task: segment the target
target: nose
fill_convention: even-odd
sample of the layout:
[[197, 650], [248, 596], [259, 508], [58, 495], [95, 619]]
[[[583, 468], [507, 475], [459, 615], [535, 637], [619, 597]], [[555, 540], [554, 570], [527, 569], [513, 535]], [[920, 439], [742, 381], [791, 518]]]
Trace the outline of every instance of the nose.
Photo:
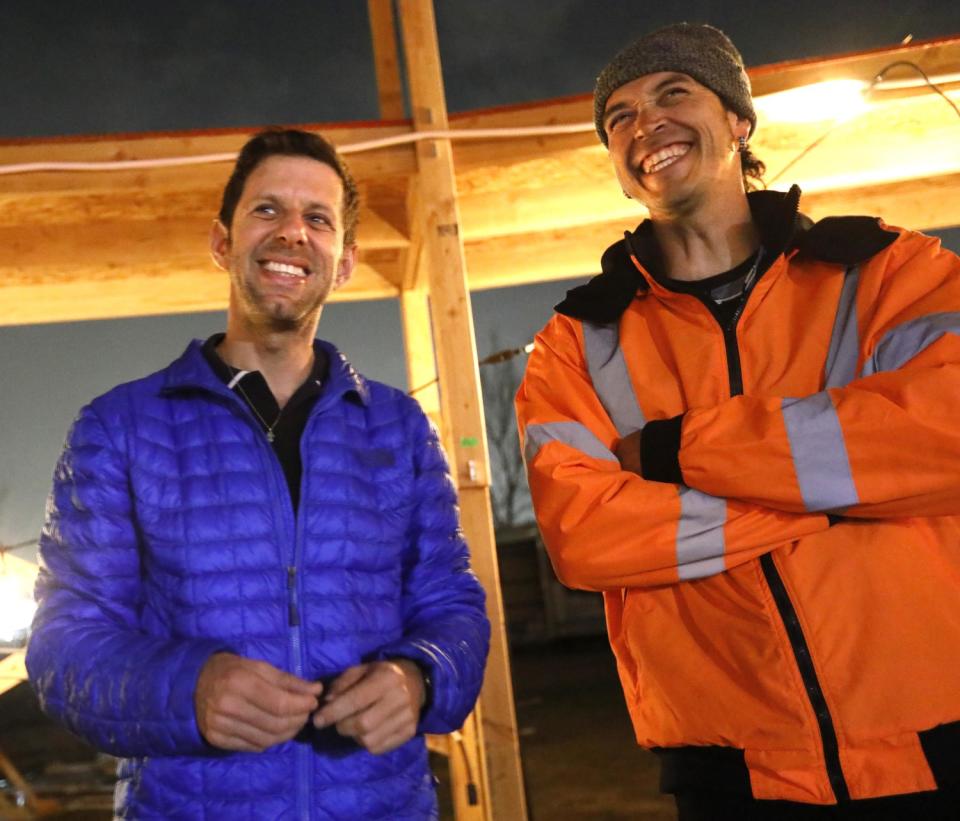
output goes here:
[[277, 228], [277, 238], [292, 245], [302, 245], [307, 242], [306, 225], [302, 216], [294, 213], [289, 213], [282, 219]]
[[641, 102], [636, 105], [636, 116], [634, 122], [634, 128], [635, 136], [640, 137], [648, 136], [662, 129], [665, 125], [665, 119], [662, 107], [652, 100], [647, 102]]

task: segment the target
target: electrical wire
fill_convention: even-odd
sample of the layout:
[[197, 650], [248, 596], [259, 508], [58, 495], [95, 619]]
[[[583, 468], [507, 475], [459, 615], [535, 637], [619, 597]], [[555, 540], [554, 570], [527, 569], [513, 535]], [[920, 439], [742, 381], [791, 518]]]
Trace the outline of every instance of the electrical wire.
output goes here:
[[[519, 355], [532, 353], [535, 344], [531, 341], [520, 347], [500, 350], [490, 354], [477, 362], [478, 367], [486, 366], [496, 364], [500, 364], [513, 358]], [[435, 377], [429, 381], [415, 388], [408, 391], [408, 395], [412, 396], [438, 383], [440, 377]]]
[[[596, 126], [591, 121], [556, 125], [502, 128], [429, 130], [412, 132], [337, 146], [339, 153], [346, 155], [435, 139], [463, 140], [496, 139], [565, 135], [592, 132]], [[131, 160], [110, 160], [91, 162], [53, 161], [0, 165], [0, 176], [18, 174], [57, 171], [113, 171], [185, 166], [229, 162], [236, 160], [237, 152], [222, 152], [199, 155]], [[960, 117], [960, 109], [918, 64], [910, 61], [898, 60], [887, 65], [878, 72], [864, 92], [865, 97], [882, 85], [885, 74], [895, 67], [906, 66], [917, 72], [925, 84], [944, 99]], [[815, 149], [832, 133], [847, 121], [840, 120], [828, 128], [793, 158], [765, 183], [771, 185]], [[894, 81], [889, 87], [904, 87], [904, 81]]]
[[[418, 131], [337, 146], [337, 152], [344, 155], [369, 151], [434, 139], [468, 140], [550, 136], [584, 133], [595, 130], [594, 123], [583, 123], [505, 128], [462, 129]], [[229, 162], [236, 160], [237, 152], [222, 152], [199, 155], [131, 160], [112, 160], [83, 162], [61, 161], [38, 162], [0, 165], [0, 176], [5, 175], [57, 171], [105, 171], [136, 170]]]
[[6, 545], [0, 544], [0, 557], [2, 557], [9, 553], [13, 553], [15, 551], [30, 547], [34, 547], [38, 544], [38, 540], [32, 538], [31, 540], [12, 545]]
[[10, 553], [14, 551], [29, 547], [35, 546], [39, 543], [37, 539], [32, 539], [11, 545], [5, 545], [0, 542], [0, 556]]
[[[911, 68], [921, 75], [925, 84], [931, 89], [941, 96], [960, 118], [960, 108], [949, 98], [938, 84], [934, 82], [920, 66], [915, 63], [910, 61], [900, 60], [889, 64], [879, 71], [868, 88], [867, 93], [883, 83], [883, 78], [886, 73], [893, 68], [901, 66], [905, 66]], [[903, 87], [903, 83], [896, 83], [889, 84], [889, 88]], [[960, 75], [951, 75], [949, 79], [960, 78]]]
[[[925, 84], [942, 97], [960, 118], [960, 108], [949, 98], [938, 84], [934, 82], [919, 65], [910, 61], [899, 60], [889, 64], [881, 69], [863, 92], [864, 99], [875, 91], [882, 82], [885, 74], [895, 67], [905, 66], [913, 69], [921, 75]], [[841, 118], [829, 127], [781, 168], [774, 176], [764, 181], [767, 188], [781, 178], [792, 168], [811, 152], [817, 148], [831, 134], [849, 121]]]

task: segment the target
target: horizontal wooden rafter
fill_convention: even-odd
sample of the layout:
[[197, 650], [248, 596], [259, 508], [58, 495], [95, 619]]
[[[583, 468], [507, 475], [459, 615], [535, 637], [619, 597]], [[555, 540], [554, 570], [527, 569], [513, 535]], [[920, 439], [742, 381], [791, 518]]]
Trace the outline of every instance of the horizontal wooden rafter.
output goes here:
[[[94, 172], [60, 170], [0, 176], [0, 325], [224, 308], [227, 284], [208, 259], [207, 235], [229, 167], [228, 161], [204, 165]], [[590, 130], [575, 134], [453, 141], [462, 238], [465, 242], [470, 288], [496, 287], [594, 273], [603, 247], [645, 216], [641, 206], [621, 196], [604, 149]], [[941, 97], [924, 89], [875, 93], [865, 114], [831, 128], [831, 123], [760, 122], [751, 147], [768, 165], [768, 178], [787, 166], [818, 138], [823, 140], [775, 183], [778, 188], [797, 181], [805, 192], [803, 207], [815, 217], [841, 213], [874, 213], [894, 223], [921, 229], [960, 225], [960, 120]], [[359, 231], [360, 265], [352, 280], [333, 299], [383, 298], [415, 284], [409, 238], [411, 182], [416, 171], [415, 147], [409, 143], [346, 156], [364, 198]], [[180, 157], [235, 152], [254, 129], [202, 132], [0, 141], [0, 166], [38, 161], [97, 161]], [[823, 79], [850, 77], [867, 81], [891, 61], [909, 60], [935, 76], [960, 72], [960, 37], [857, 54], [780, 64], [751, 70], [755, 93], [762, 94]], [[556, 100], [459, 114], [450, 117], [452, 129], [517, 128], [590, 122], [593, 113], [589, 94]], [[343, 148], [373, 139], [402, 137], [412, 131], [409, 121], [310, 125]], [[960, 85], [947, 84], [947, 95], [960, 104]], [[891, 71], [892, 79], [910, 75]]]

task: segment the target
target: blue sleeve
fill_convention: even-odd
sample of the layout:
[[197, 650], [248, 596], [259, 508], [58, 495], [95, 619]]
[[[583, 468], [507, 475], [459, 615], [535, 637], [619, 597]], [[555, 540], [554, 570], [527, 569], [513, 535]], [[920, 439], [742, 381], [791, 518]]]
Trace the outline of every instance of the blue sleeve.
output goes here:
[[211, 752], [196, 727], [193, 694], [200, 670], [211, 654], [224, 648], [214, 642], [163, 638], [148, 635], [139, 628], [142, 596], [140, 552], [125, 453], [114, 446], [100, 417], [88, 405], [76, 420], [56, 469], [40, 544], [40, 569], [36, 590], [38, 605], [26, 656], [27, 671], [44, 710], [98, 749], [120, 756], [161, 756]]
[[428, 672], [432, 683], [430, 698], [422, 715], [418, 731], [428, 733], [448, 733], [460, 727], [473, 707], [481, 687], [489, 644], [490, 628], [485, 612], [485, 593], [470, 567], [468, 550], [460, 527], [456, 493], [436, 431], [417, 405], [413, 405], [408, 419], [414, 442], [415, 504], [410, 526], [404, 566], [404, 634], [401, 639], [380, 649], [379, 658], [402, 657], [412, 659]]

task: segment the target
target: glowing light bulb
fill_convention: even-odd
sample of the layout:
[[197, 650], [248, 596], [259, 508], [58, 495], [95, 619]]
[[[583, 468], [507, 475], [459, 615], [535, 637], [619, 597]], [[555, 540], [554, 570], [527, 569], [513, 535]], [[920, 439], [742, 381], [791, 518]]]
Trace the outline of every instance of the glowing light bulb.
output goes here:
[[4, 571], [0, 567], [0, 644], [21, 644], [24, 640], [36, 609], [29, 583], [25, 584], [24, 580]]
[[869, 85], [863, 81], [849, 79], [824, 81], [762, 96], [754, 99], [760, 121], [791, 122], [809, 122], [851, 119], [866, 110], [868, 104], [864, 93]]

